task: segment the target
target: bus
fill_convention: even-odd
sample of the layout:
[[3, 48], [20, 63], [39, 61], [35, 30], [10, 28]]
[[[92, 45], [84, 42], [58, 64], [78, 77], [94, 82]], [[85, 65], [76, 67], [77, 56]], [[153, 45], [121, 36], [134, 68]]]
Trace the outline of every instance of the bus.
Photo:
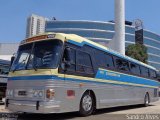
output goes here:
[[6, 92], [7, 83], [8, 75], [9, 71], [10, 61], [0, 59], [0, 103], [4, 103], [5, 94]]
[[8, 79], [7, 88], [6, 108], [14, 112], [35, 113], [42, 113], [46, 114], [51, 113], [60, 113], [78, 111], [83, 116], [87, 116], [92, 114], [97, 109], [119, 106], [142, 104], [147, 107], [152, 102], [158, 101], [158, 95], [159, 83], [157, 79], [157, 70], [153, 67], [118, 53], [92, 41], [74, 34], [54, 33], [44, 33], [46, 34], [37, 35], [22, 41], [20, 44], [17, 54], [13, 60]]

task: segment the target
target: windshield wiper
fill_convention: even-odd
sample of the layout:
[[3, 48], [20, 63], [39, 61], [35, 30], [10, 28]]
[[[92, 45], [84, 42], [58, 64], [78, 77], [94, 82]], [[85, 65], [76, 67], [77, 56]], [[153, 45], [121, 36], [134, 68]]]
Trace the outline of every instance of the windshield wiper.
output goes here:
[[[14, 73], [15, 71], [19, 65], [23, 64], [24, 66], [25, 64], [25, 63], [27, 59], [28, 58], [25, 59], [21, 62], [17, 64], [13, 70]], [[25, 68], [26, 68], [26, 67], [25, 66]]]

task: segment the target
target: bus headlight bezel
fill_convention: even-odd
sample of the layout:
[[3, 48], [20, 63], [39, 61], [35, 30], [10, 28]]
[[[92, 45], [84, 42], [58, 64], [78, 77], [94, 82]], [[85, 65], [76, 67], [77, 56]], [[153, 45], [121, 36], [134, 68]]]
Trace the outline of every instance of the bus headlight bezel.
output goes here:
[[40, 98], [42, 98], [44, 95], [44, 91], [42, 90], [33, 90], [33, 97]]
[[13, 90], [9, 89], [7, 91], [7, 96], [9, 97], [13, 96]]
[[43, 97], [43, 91], [39, 91], [38, 95], [39, 97]]

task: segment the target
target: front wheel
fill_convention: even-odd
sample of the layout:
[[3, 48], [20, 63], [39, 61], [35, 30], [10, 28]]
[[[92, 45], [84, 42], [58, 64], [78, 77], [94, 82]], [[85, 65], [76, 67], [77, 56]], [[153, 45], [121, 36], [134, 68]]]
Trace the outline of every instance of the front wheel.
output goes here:
[[79, 112], [81, 116], [87, 116], [92, 114], [94, 110], [94, 100], [93, 95], [89, 92], [85, 92], [87, 93], [84, 93], [81, 99], [80, 104], [80, 108]]

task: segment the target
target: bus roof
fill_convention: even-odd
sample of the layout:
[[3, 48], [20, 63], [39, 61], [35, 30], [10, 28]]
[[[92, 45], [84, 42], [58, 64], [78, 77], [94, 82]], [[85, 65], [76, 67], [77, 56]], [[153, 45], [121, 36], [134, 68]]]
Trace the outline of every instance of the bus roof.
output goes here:
[[[38, 37], [37, 38], [38, 42], [41, 35], [42, 36], [49, 36], [45, 38], [46, 40], [46, 38], [49, 39], [53, 38], [54, 36], [54, 39], [59, 39], [63, 41], [63, 42], [67, 41], [65, 42], [69, 42], [79, 46], [88, 45], [92, 47], [96, 48], [105, 52], [107, 52], [119, 57], [120, 57], [135, 63], [140, 64], [146, 67], [157, 71], [157, 69], [151, 66], [139, 61], [125, 55], [123, 55], [111, 49], [108, 49], [110, 48], [104, 46], [92, 41], [85, 38], [77, 35], [75, 34], [69, 34], [61, 33], [47, 32], [49, 33], [40, 34], [27, 39], [26, 40], [21, 42], [21, 44], [22, 44], [35, 41], [37, 40], [33, 39], [34, 38]], [[44, 38], [42, 39], [43, 41]], [[27, 41], [28, 39], [28, 42]]]

